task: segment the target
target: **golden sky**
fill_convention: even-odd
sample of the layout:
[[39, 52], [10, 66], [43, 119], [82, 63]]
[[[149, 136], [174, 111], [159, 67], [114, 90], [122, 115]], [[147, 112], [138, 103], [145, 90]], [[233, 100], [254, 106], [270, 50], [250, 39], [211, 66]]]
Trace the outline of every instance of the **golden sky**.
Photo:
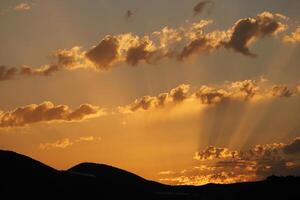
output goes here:
[[244, 181], [259, 180], [273, 174], [282, 175], [300, 175], [300, 114], [300, 68], [300, 27], [299, 0], [252, 0], [212, 0], [207, 1], [191, 0], [186, 1], [176, 0], [154, 1], [138, 0], [93, 0], [89, 1], [73, 0], [26, 0], [2, 0], [0, 4], [0, 148], [11, 150], [30, 156], [58, 169], [67, 169], [78, 163], [86, 161], [107, 164], [131, 171], [149, 179], [171, 184], [183, 184], [228, 183]]

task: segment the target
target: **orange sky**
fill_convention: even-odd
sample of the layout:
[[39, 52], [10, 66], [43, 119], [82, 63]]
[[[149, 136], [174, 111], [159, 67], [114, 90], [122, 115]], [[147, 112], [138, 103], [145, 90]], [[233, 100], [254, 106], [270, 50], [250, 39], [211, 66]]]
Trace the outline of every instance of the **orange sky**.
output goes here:
[[299, 175], [300, 137], [299, 115], [300, 105], [299, 53], [300, 33], [298, 2], [294, 0], [254, 1], [185, 1], [148, 1], [94, 0], [88, 3], [79, 0], [69, 1], [16, 1], [5, 0], [0, 2], [0, 45], [0, 148], [12, 150], [32, 157], [58, 169], [67, 169], [78, 163], [85, 161], [108, 164], [131, 171], [149, 179], [171, 184], [203, 184], [212, 182], [227, 183], [262, 179], [272, 174], [285, 175]]

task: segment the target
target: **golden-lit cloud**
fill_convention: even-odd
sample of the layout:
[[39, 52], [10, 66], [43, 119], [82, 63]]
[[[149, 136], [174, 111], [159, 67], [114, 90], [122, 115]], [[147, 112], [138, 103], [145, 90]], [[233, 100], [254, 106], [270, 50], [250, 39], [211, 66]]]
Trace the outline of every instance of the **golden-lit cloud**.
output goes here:
[[283, 42], [286, 43], [295, 43], [300, 41], [300, 26], [299, 26], [294, 30], [296, 31], [294, 31], [290, 34], [283, 37]]
[[80, 47], [76, 46], [69, 50], [63, 49], [64, 50], [59, 50], [55, 52], [52, 54], [52, 58], [54, 59], [54, 63], [50, 65], [41, 66], [41, 67], [35, 69], [31, 67], [27, 66], [23, 66], [20, 70], [20, 75], [26, 75], [31, 76], [29, 75], [45, 76], [49, 76], [58, 71], [63, 70], [71, 70], [79, 68], [85, 68], [86, 66], [85, 60], [83, 52], [81, 52]]
[[274, 85], [272, 88], [271, 93], [273, 96], [278, 97], [290, 97], [294, 94], [293, 93], [286, 85]]
[[296, 90], [299, 94], [300, 92], [300, 83], [298, 83], [296, 87]]
[[123, 107], [120, 107], [119, 109], [121, 113], [129, 113], [142, 110], [147, 110], [155, 108], [161, 108], [167, 105], [171, 105], [182, 102], [183, 101], [189, 97], [189, 95], [190, 85], [184, 84], [182, 84], [177, 87], [170, 90], [170, 91], [166, 93], [162, 93], [156, 96], [143, 96], [142, 98], [136, 99], [133, 103]]
[[291, 97], [294, 93], [287, 86], [283, 85], [266, 85], [265, 81], [247, 80], [241, 81], [235, 81], [230, 83], [226, 83], [218, 87], [203, 85], [199, 87], [192, 86], [187, 84], [182, 84], [174, 88], [167, 92], [158, 94], [157, 96], [151, 96], [147, 95], [142, 97], [143, 98], [138, 98], [128, 105], [119, 107], [119, 111], [122, 113], [130, 113], [138, 111], [145, 111], [153, 109], [157, 109], [176, 105], [176, 103], [180, 103], [186, 100], [198, 100], [200, 104], [208, 105], [212, 104], [216, 105], [222, 103], [226, 101], [232, 101], [245, 102], [249, 101], [253, 102], [261, 100], [272, 100], [272, 98], [281, 97]]
[[84, 142], [101, 141], [101, 137], [87, 136], [83, 136], [85, 137], [80, 137], [76, 139], [72, 140], [68, 138], [61, 139], [53, 142], [47, 143], [41, 143], [39, 146], [40, 149], [43, 150], [47, 150], [55, 148], [59, 148], [63, 149], [71, 146], [78, 143]]
[[26, 126], [24, 125], [41, 122], [64, 121], [79, 121], [84, 120], [90, 118], [96, 117], [106, 114], [103, 110], [96, 106], [93, 106], [89, 104], [84, 104], [80, 105], [77, 109], [71, 110], [68, 106], [64, 105], [55, 105], [51, 102], [47, 101], [40, 104], [32, 104], [17, 108], [11, 111], [0, 111], [0, 128], [19, 127]]
[[213, 52], [214, 51], [221, 47], [222, 42], [227, 36], [225, 32], [218, 31], [214, 31], [203, 35], [199, 35], [197, 36], [188, 43], [182, 50], [179, 54], [178, 57], [179, 60], [183, 60], [193, 55], [200, 55]]
[[131, 33], [127, 33], [116, 35], [107, 35], [102, 38], [99, 43], [86, 50], [82, 50], [80, 46], [75, 46], [69, 50], [65, 49], [59, 50], [52, 54], [53, 61], [49, 64], [44, 65], [37, 67], [23, 66], [15, 73], [19, 76], [29, 75], [48, 76], [56, 72], [63, 70], [72, 70], [80, 68], [87, 68], [99, 71], [108, 70], [115, 66], [125, 63], [130, 66], [136, 66], [143, 63], [150, 64], [154, 64], [162, 60], [175, 58], [180, 61], [186, 60], [191, 57], [211, 53], [221, 48], [230, 49], [248, 56], [256, 56], [249, 49], [250, 45], [257, 40], [270, 36], [276, 36], [287, 28], [285, 22], [287, 17], [280, 14], [275, 14], [268, 12], [263, 12], [254, 17], [244, 18], [237, 21], [234, 26], [224, 30], [213, 30], [209, 32], [205, 32], [205, 27], [212, 23], [212, 20], [202, 20], [186, 24], [177, 28], [164, 27], [157, 31], [140, 36]]
[[0, 67], [0, 81], [10, 80], [16, 78], [17, 72], [18, 71], [17, 68], [13, 67], [9, 67], [2, 65]]
[[[157, 109], [171, 108], [181, 105], [185, 105], [185, 102], [193, 102], [189, 106], [195, 106], [199, 105], [206, 106], [221, 106], [226, 102], [252, 102], [269, 101], [275, 98], [288, 97], [296, 96], [296, 93], [292, 91], [285, 85], [268, 85], [264, 82], [252, 80], [245, 80], [241, 81], [236, 81], [229, 83], [227, 82], [219, 86], [211, 86], [203, 85], [199, 87], [183, 84], [171, 89], [167, 92], [161, 93], [155, 96], [147, 95], [136, 99], [130, 104], [122, 106], [117, 106], [108, 113], [115, 114], [115, 109], [121, 114], [132, 113], [142, 111], [147, 111]], [[47, 101], [40, 104], [33, 104], [22, 106], [10, 111], [0, 111], [0, 128], [13, 127], [21, 127], [29, 124], [41, 122], [64, 121], [79, 121], [106, 115], [106, 111], [98, 106], [94, 106], [90, 104], [83, 104], [73, 110], [66, 105], [55, 105], [51, 102]], [[211, 151], [220, 151], [216, 149]], [[223, 153], [228, 151], [224, 149]]]
[[73, 141], [72, 143], [69, 138], [65, 138], [65, 139], [58, 140], [52, 143], [43, 143], [39, 145], [39, 148], [43, 150], [45, 150], [53, 148], [61, 148], [63, 149], [68, 147], [72, 145], [73, 145]]
[[229, 41], [224, 43], [226, 48], [230, 48], [238, 52], [248, 56], [256, 56], [256, 54], [252, 53], [249, 48], [250, 44], [260, 38], [263, 38], [267, 36], [275, 36], [279, 33], [287, 29], [287, 25], [278, 20], [285, 19], [282, 15], [273, 14], [269, 12], [264, 12], [259, 14], [253, 18], [246, 18], [238, 20], [232, 28], [232, 33], [230, 37]]
[[160, 175], [168, 175], [176, 173], [175, 172], [168, 170], [169, 171], [163, 171], [157, 173]]
[[300, 175], [300, 161], [299, 163], [300, 155], [300, 138], [296, 138], [290, 143], [280, 143], [262, 144], [255, 145], [247, 150], [231, 150], [225, 147], [221, 147], [209, 146], [202, 150], [195, 153], [193, 158], [200, 163], [190, 169], [185, 169], [179, 172], [165, 173], [158, 174], [162, 177], [160, 181], [167, 183], [183, 185], [187, 184], [200, 185], [211, 183], [229, 183], [261, 180], [273, 174], [278, 175]]
[[20, 3], [16, 5], [16, 7], [15, 5], [13, 9], [16, 11], [27, 11], [31, 9], [31, 5], [27, 3]]
[[243, 80], [245, 81], [240, 81], [232, 82], [230, 87], [237, 95], [241, 97], [246, 101], [249, 99], [250, 99], [256, 95], [259, 91], [259, 87], [256, 81], [254, 80]]
[[210, 183], [223, 184], [227, 184], [239, 182], [253, 181], [254, 179], [251, 175], [243, 174], [237, 174], [233, 172], [227, 171], [222, 171], [217, 173], [211, 174], [205, 174], [201, 175], [187, 176], [184, 174], [180, 175], [182, 176], [172, 177], [160, 178], [159, 181], [169, 184], [174, 185], [204, 185]]
[[199, 98], [202, 104], [216, 104], [221, 102], [221, 101], [229, 96], [228, 92], [222, 89], [218, 89], [204, 85], [203, 84], [195, 93], [196, 97]]
[[226, 148], [220, 148], [212, 146], [210, 146], [200, 152], [196, 152], [193, 158], [197, 160], [202, 160], [200, 161], [207, 160], [212, 160], [218, 158], [222, 159], [225, 158], [235, 158], [235, 156], [239, 153], [236, 151], [232, 151]]
[[32, 7], [35, 4], [31, 3], [28, 3], [22, 2], [15, 5], [12, 5], [4, 9], [1, 9], [0, 12], [0, 16], [2, 16], [8, 14], [12, 12], [22, 12], [29, 11]]

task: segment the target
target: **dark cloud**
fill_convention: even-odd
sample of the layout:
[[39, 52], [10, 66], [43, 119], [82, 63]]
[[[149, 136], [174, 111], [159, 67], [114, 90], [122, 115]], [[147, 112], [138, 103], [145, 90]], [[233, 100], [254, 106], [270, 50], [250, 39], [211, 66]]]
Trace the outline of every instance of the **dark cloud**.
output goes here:
[[286, 26], [279, 21], [280, 17], [278, 15], [267, 12], [263, 12], [254, 18], [247, 18], [238, 20], [235, 25], [232, 29], [232, 34], [228, 42], [224, 42], [225, 48], [230, 48], [236, 51], [245, 55], [255, 57], [256, 55], [249, 50], [249, 45], [258, 38], [262, 38], [268, 36], [275, 35], [280, 32], [287, 28]]
[[88, 118], [105, 114], [104, 111], [95, 106], [88, 104], [84, 104], [75, 110], [71, 110], [68, 106], [64, 105], [55, 105], [52, 103], [47, 101], [40, 104], [32, 104], [17, 108], [11, 111], [0, 111], [0, 128], [15, 127], [21, 127], [29, 124], [41, 122], [62, 121], [78, 121], [83, 120]]
[[117, 37], [108, 35], [102, 40], [101, 40], [99, 44], [94, 47], [86, 53], [86, 56], [89, 60], [95, 64], [98, 69], [107, 70], [112, 64], [118, 60], [118, 56], [119, 42]]
[[202, 1], [196, 4], [193, 9], [194, 13], [194, 15], [196, 15], [201, 14], [204, 10], [207, 5], [208, 7], [208, 5], [213, 3], [212, 1], [208, 0], [206, 1]]
[[150, 44], [146, 41], [145, 41], [136, 46], [129, 48], [126, 57], [126, 61], [129, 65], [133, 66], [137, 65], [140, 61], [146, 61], [144, 62], [149, 63], [151, 62], [150, 60], [154, 53], [153, 51], [147, 49], [147, 48], [149, 45]]
[[[214, 51], [219, 49], [221, 47], [228, 36], [227, 32], [221, 31], [214, 31], [204, 34], [202, 29], [203, 27], [199, 26], [202, 28], [199, 30], [195, 29], [197, 30], [192, 31], [192, 32], [189, 39], [190, 40], [183, 48], [179, 53], [177, 57], [180, 60], [184, 60], [188, 58], [193, 55], [201, 55], [214, 52]], [[201, 25], [201, 23], [197, 25], [196, 26]]]
[[17, 74], [18, 71], [17, 68], [13, 67], [9, 67], [2, 65], [0, 67], [0, 81], [10, 80], [15, 78]]
[[133, 11], [129, 10], [127, 10], [125, 14], [125, 18], [128, 19], [130, 19], [133, 15]]
[[213, 47], [210, 43], [209, 39], [205, 37], [201, 37], [192, 41], [187, 45], [186, 45], [178, 56], [179, 60], [182, 60], [186, 58], [192, 56], [190, 55], [201, 54], [206, 53], [213, 49]]
[[283, 148], [284, 153], [289, 154], [295, 154], [300, 153], [300, 138], [298, 137], [299, 138], [295, 138], [293, 142], [287, 145]]

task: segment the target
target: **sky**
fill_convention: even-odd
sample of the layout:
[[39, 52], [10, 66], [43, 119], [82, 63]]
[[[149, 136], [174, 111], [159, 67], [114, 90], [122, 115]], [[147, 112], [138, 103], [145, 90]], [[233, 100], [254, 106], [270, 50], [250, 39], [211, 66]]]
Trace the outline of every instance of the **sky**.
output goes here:
[[189, 0], [185, 1], [179, 0], [85, 0], [0, 0], [0, 147], [27, 155], [58, 169], [67, 169], [81, 162], [104, 163], [130, 171], [146, 178], [169, 184], [185, 184], [202, 185], [208, 183], [227, 183], [260, 180], [272, 175], [300, 175], [300, 77], [300, 27], [299, 0]]

